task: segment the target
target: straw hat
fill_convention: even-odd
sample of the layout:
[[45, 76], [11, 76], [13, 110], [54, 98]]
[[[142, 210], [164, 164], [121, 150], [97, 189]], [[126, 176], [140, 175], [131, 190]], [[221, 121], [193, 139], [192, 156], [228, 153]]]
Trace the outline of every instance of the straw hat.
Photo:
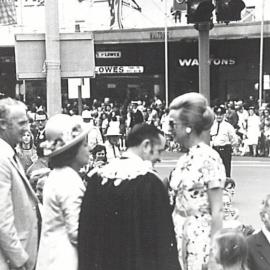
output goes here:
[[86, 110], [82, 111], [82, 118], [85, 119], [91, 119], [92, 118], [91, 111], [89, 110]]
[[44, 150], [44, 155], [50, 157], [55, 156], [67, 150], [82, 140], [83, 140], [90, 130], [90, 128], [85, 126], [82, 119], [80, 116], [71, 116], [64, 114], [57, 114], [49, 119], [45, 127], [46, 141], [41, 144], [41, 146]]

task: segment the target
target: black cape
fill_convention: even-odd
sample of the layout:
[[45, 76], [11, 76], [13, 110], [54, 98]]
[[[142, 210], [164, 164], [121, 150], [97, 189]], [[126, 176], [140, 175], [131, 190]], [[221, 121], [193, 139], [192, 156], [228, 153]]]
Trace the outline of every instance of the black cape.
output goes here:
[[112, 179], [106, 179], [106, 184], [102, 183], [102, 177], [96, 173], [89, 179], [85, 195], [82, 204], [79, 222], [78, 249], [79, 251], [79, 270], [177, 270], [181, 269], [179, 264], [174, 230], [167, 193], [160, 179], [154, 173], [148, 172], [144, 175], [139, 175], [134, 179], [121, 181], [120, 185], [115, 185], [116, 181]]

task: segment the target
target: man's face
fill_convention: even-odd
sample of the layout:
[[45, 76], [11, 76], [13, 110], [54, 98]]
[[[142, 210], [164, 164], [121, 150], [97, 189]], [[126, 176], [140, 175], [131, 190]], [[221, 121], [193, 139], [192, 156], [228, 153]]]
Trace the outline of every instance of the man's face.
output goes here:
[[37, 113], [35, 121], [37, 124], [37, 126], [39, 130], [43, 130], [45, 127], [47, 120], [46, 115], [40, 114], [42, 115], [38, 115]]
[[160, 135], [159, 136], [159, 140], [155, 140], [150, 146], [148, 154], [148, 158], [147, 159], [151, 161], [153, 165], [161, 161], [161, 157], [160, 159], [161, 154], [164, 150], [165, 149], [165, 145], [166, 141], [164, 136]]
[[217, 113], [216, 116], [216, 118], [217, 122], [221, 122], [224, 118], [224, 114]]
[[7, 136], [9, 140], [10, 145], [14, 147], [16, 146], [16, 144], [20, 142], [24, 134], [28, 129], [28, 119], [25, 108], [22, 106], [14, 106], [10, 112], [9, 115], [7, 122], [8, 125], [6, 130]]

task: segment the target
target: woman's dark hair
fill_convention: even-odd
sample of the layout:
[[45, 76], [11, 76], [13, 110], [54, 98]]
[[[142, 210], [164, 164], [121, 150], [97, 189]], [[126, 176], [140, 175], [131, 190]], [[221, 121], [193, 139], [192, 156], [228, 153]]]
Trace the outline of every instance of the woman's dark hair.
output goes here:
[[105, 154], [107, 154], [106, 149], [107, 148], [103, 145], [97, 144], [99, 145], [97, 145], [93, 148], [91, 152], [94, 158], [95, 158], [97, 153], [103, 151], [105, 151]]
[[52, 169], [57, 168], [61, 168], [67, 166], [69, 166], [76, 156], [81, 145], [82, 145], [83, 141], [83, 139], [76, 144], [65, 151], [55, 156], [49, 158], [49, 168]]
[[126, 145], [129, 149], [129, 147], [139, 146], [145, 139], [149, 139], [151, 143], [153, 143], [160, 140], [160, 135], [163, 135], [161, 131], [157, 128], [155, 126], [144, 123], [140, 124], [136, 124], [131, 130], [127, 136]]

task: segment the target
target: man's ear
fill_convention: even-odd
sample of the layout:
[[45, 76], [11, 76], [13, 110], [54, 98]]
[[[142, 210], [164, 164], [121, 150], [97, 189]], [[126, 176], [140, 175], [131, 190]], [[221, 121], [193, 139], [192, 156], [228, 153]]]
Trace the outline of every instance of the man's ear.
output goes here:
[[1, 119], [0, 117], [0, 130], [6, 130], [8, 126], [8, 125], [7, 121], [5, 119]]
[[148, 139], [144, 139], [146, 140], [143, 140], [141, 144], [143, 151], [147, 150], [149, 147], [150, 145], [151, 147], [151, 141]]

